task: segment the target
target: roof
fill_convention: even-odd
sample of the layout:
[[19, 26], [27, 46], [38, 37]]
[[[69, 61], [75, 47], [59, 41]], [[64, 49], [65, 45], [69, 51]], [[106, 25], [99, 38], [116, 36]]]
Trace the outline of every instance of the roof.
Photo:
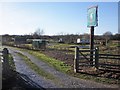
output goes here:
[[33, 39], [33, 41], [44, 41], [46, 40], [40, 39]]

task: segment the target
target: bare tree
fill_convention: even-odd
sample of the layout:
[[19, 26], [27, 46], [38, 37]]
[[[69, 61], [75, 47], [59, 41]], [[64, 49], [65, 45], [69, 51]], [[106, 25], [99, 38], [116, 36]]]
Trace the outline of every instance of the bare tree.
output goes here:
[[90, 37], [91, 36], [87, 33], [84, 33], [83, 36], [84, 39], [89, 39]]
[[104, 33], [103, 36], [104, 37], [106, 42], [106, 47], [108, 43], [112, 35], [113, 35], [112, 32], [108, 31]]
[[43, 35], [44, 33], [43, 29], [38, 28], [35, 32], [35, 34], [37, 34], [39, 36]]
[[38, 28], [33, 34], [34, 39], [35, 38], [38, 38], [44, 34], [44, 33], [43, 29]]
[[112, 32], [108, 31], [103, 34], [105, 36], [111, 36], [112, 34]]

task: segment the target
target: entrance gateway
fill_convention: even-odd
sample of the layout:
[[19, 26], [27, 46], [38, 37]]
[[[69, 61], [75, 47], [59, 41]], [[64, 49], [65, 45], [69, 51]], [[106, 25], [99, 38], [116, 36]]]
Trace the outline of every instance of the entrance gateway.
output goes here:
[[98, 6], [93, 6], [87, 9], [87, 27], [90, 28], [90, 50], [79, 50], [79, 47], [76, 47], [75, 49], [75, 53], [74, 68], [74, 72], [77, 72], [79, 69], [79, 65], [81, 68], [81, 66], [85, 67], [94, 66], [97, 68], [98, 61], [97, 63], [98, 59], [98, 49], [96, 48], [95, 50], [94, 45], [94, 27], [98, 26]]

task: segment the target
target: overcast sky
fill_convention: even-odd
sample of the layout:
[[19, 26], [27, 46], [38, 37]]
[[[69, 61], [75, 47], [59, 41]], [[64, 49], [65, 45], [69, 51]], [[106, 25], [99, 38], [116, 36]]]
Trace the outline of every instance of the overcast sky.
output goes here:
[[118, 3], [116, 2], [1, 2], [0, 5], [0, 34], [14, 34], [21, 35], [33, 33], [35, 30], [39, 28], [44, 30], [44, 33], [47, 35], [55, 35], [62, 32], [65, 33], [74, 34], [78, 33], [81, 34], [86, 33], [90, 33], [90, 28], [87, 27], [87, 9], [92, 6], [98, 5], [98, 27], [95, 27], [95, 34], [97, 35], [101, 35], [107, 31], [109, 31], [113, 33], [114, 34], [118, 33]]

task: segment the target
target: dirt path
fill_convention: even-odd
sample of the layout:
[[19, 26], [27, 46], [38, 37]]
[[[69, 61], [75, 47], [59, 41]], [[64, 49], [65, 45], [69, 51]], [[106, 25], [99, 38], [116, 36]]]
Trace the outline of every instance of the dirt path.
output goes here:
[[[26, 53], [28, 52], [19, 51], [15, 49], [11, 48], [9, 48], [9, 50], [15, 52], [19, 52], [26, 56], [34, 63], [39, 67], [43, 69], [43, 70], [52, 74], [57, 78], [58, 78], [58, 83], [62, 85], [59, 85], [65, 88], [118, 88], [118, 86], [116, 85], [107, 85], [98, 83], [91, 81], [86, 80], [82, 80], [78, 78], [67, 75], [56, 70], [52, 67], [49, 66], [45, 63], [40, 60], [39, 60], [35, 57], [33, 55]], [[28, 77], [29, 75], [32, 80], [33, 78], [33, 82], [34, 81], [38, 80], [37, 78], [39, 78], [39, 76], [35, 79], [35, 75], [36, 75], [35, 73], [33, 74], [30, 69], [26, 69], [28, 73]], [[21, 66], [19, 63], [21, 62], [18, 62], [19, 66], [18, 64], [18, 69], [20, 71], [19, 69], [21, 69], [21, 71], [22, 73], [23, 71], [21, 68], [24, 67], [22, 68], [26, 68], [23, 66], [28, 66], [24, 64], [25, 65]], [[39, 80], [43, 80], [41, 76], [41, 78]], [[44, 87], [44, 84], [40, 84], [41, 86], [43, 85]], [[38, 81], [38, 83], [42, 83], [39, 81]], [[45, 88], [47, 86], [46, 84]], [[56, 87], [58, 87], [57, 85]]]
[[32, 85], [33, 87], [37, 88], [41, 88], [41, 86], [44, 88], [55, 88], [60, 86], [57, 86], [53, 83], [51, 81], [47, 80], [44, 78], [40, 76], [35, 72], [28, 66], [26, 64], [23, 59], [19, 56], [17, 55], [16, 51], [9, 49], [9, 50], [12, 55], [13, 56], [16, 68], [16, 70], [19, 74], [20, 73], [22, 79], [24, 79], [27, 83]]

